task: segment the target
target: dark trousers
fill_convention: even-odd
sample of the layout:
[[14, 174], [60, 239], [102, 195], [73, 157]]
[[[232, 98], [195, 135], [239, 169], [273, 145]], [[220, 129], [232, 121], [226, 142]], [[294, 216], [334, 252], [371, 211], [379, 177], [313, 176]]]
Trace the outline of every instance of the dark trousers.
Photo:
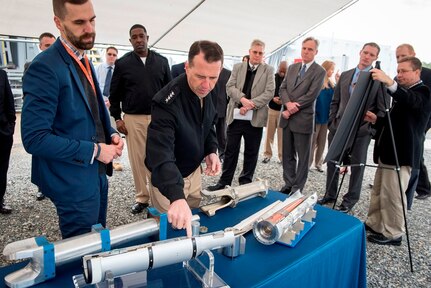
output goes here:
[[426, 195], [431, 194], [431, 190], [430, 183], [428, 176], [427, 168], [424, 163], [424, 158], [422, 157], [420, 164], [420, 169], [412, 169], [411, 174], [408, 185], [406, 192], [405, 190], [407, 201], [407, 210], [411, 210], [415, 192], [416, 191], [418, 195]]
[[215, 126], [216, 128], [216, 133], [218, 144], [218, 150], [219, 158], [222, 160], [224, 160], [224, 154], [226, 146], [226, 121], [225, 117], [221, 118], [218, 118], [218, 120]]
[[283, 164], [283, 177], [285, 184], [282, 188], [282, 190], [290, 190], [294, 192], [298, 190], [303, 190], [308, 177], [309, 165], [309, 161], [312, 137], [312, 134], [297, 133], [292, 131], [289, 126], [283, 128], [283, 150], [282, 154]]
[[0, 204], [2, 204], [4, 199], [5, 191], [6, 193], [7, 177], [7, 173], [9, 165], [10, 156], [13, 142], [13, 135], [7, 136], [0, 134]]
[[244, 157], [243, 168], [239, 178], [239, 184], [242, 185], [252, 182], [255, 169], [257, 164], [259, 151], [263, 129], [262, 127], [253, 127], [249, 121], [239, 120], [234, 120], [227, 128], [227, 139], [222, 174], [219, 183], [225, 185], [231, 185], [237, 165], [241, 144], [242, 137], [244, 137]]
[[407, 207], [408, 210], [411, 210], [412, 205], [415, 191], [417, 186], [420, 172], [420, 169], [414, 169], [414, 167], [411, 171], [410, 177], [409, 181], [408, 186], [405, 192], [406, 193]]
[[108, 180], [106, 175], [99, 174], [99, 187], [100, 193], [96, 193], [90, 198], [83, 201], [75, 202], [64, 202], [51, 199], [56, 207], [59, 218], [59, 223], [62, 236], [63, 239], [90, 232], [92, 225], [100, 223], [102, 226], [106, 226], [107, 207], [108, 199]]
[[417, 194], [420, 195], [430, 195], [431, 193], [431, 187], [427, 169], [424, 162], [424, 158], [422, 157], [420, 164], [420, 168], [419, 177], [416, 189]]
[[[371, 140], [371, 135], [364, 136], [361, 136], [356, 138], [352, 148], [351, 155], [351, 174], [349, 184], [348, 191], [343, 198], [342, 205], [346, 207], [351, 208], [358, 202], [360, 195], [365, 168], [364, 166], [358, 166], [353, 164], [366, 164], [368, 146]], [[327, 165], [326, 197], [335, 199], [338, 188], [339, 177], [338, 172], [333, 162], [329, 161]], [[328, 137], [328, 143], [331, 144], [334, 134], [330, 133]]]

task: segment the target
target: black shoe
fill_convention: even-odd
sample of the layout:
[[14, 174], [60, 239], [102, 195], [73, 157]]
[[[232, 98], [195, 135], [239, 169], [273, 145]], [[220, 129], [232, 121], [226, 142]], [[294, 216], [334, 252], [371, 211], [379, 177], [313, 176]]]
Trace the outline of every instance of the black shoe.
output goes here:
[[420, 200], [424, 200], [430, 197], [431, 195], [429, 194], [420, 194], [416, 196], [415, 197], [415, 198]]
[[368, 184], [368, 186], [371, 190], [374, 186], [373, 184]]
[[132, 206], [131, 211], [133, 214], [137, 214], [142, 212], [150, 205], [147, 203], [143, 203], [137, 202]]
[[342, 204], [341, 205], [337, 207], [337, 210], [343, 213], [349, 213], [351, 210], [351, 208], [347, 207]]
[[36, 196], [36, 200], [39, 201], [43, 200], [44, 198], [45, 200], [45, 196], [42, 192], [38, 191], [40, 192], [37, 192]]
[[223, 189], [227, 186], [226, 185], [219, 183], [216, 184], [212, 186], [208, 186], [207, 189], [209, 191], [215, 191]]
[[394, 239], [390, 239], [381, 234], [372, 234], [367, 236], [367, 240], [373, 243], [375, 243], [381, 245], [389, 245], [400, 246], [402, 241], [402, 237], [399, 237]]
[[286, 187], [288, 188], [282, 188], [280, 192], [287, 195], [290, 195], [292, 191], [292, 188], [290, 187]]
[[317, 204], [323, 205], [328, 204], [334, 203], [335, 201], [335, 199], [328, 197], [322, 197], [324, 198], [320, 198], [317, 202]]
[[369, 226], [364, 222], [364, 224], [365, 230], [373, 234], [378, 235], [383, 235], [383, 234], [376, 231]]
[[322, 173], [323, 172], [325, 171], [320, 167], [316, 167], [316, 169], [317, 171]]
[[1, 203], [0, 210], [0, 214], [10, 214], [12, 213], [12, 209], [8, 206], [3, 203], [2, 205]]
[[262, 162], [262, 163], [266, 163], [265, 164], [269, 162], [270, 162], [270, 158], [266, 157], [265, 157]]

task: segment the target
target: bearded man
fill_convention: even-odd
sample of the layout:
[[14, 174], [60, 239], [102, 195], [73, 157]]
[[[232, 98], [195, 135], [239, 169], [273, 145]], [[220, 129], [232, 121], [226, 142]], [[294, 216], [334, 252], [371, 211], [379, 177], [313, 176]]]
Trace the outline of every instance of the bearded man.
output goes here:
[[62, 237], [66, 238], [90, 232], [92, 225], [99, 223], [105, 226], [106, 222], [108, 189], [107, 175], [112, 175], [112, 161], [122, 154], [123, 142], [117, 132], [111, 127], [109, 118], [93, 67], [84, 51], [92, 48], [95, 40], [95, 15], [91, 0], [53, 0], [54, 21], [61, 35], [52, 46], [33, 60], [23, 79], [23, 91], [25, 96], [21, 124], [23, 145], [28, 153], [32, 154], [32, 182], [41, 188], [44, 193], [54, 204], [57, 210]]

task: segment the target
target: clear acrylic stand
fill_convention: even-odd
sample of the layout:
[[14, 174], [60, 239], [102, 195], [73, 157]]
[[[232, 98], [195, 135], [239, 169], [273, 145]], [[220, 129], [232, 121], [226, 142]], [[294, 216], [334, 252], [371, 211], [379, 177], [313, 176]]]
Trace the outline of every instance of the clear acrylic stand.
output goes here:
[[197, 258], [186, 261], [183, 262], [183, 266], [190, 272], [202, 283], [202, 287], [208, 288], [229, 287], [214, 271], [214, 257], [213, 253], [209, 250], [204, 250], [200, 257], [202, 257], [204, 254], [208, 256], [208, 268]]

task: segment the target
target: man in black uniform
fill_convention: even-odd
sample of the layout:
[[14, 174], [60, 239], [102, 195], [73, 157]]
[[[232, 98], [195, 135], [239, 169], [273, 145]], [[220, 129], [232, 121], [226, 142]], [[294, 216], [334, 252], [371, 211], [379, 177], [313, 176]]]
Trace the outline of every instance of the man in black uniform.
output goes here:
[[206, 97], [214, 87], [218, 79], [223, 63], [223, 52], [220, 46], [216, 43], [208, 41], [196, 41], [191, 46], [185, 68], [186, 73], [179, 76], [172, 81], [154, 96], [152, 106], [152, 121], [148, 128], [147, 151], [145, 164], [151, 172], [150, 196], [152, 205], [160, 211], [168, 213], [168, 220], [174, 228], [187, 230], [187, 235], [191, 237], [191, 209], [199, 206], [201, 198], [201, 168], [200, 164], [204, 158], [206, 165], [205, 174], [212, 176], [219, 174], [221, 170], [220, 161], [216, 153], [218, 147], [214, 125], [218, 119], [211, 97]]
[[136, 191], [135, 202], [131, 209], [133, 214], [141, 213], [148, 207], [149, 193], [147, 186], [149, 179], [144, 165], [148, 126], [151, 120], [151, 101], [155, 94], [171, 81], [171, 75], [167, 58], [148, 48], [148, 41], [149, 37], [146, 29], [143, 25], [135, 24], [129, 29], [130, 41], [134, 50], [126, 54], [115, 62], [115, 68], [112, 76], [109, 100], [111, 104], [110, 108], [111, 116], [115, 119], [117, 130], [126, 135], [128, 154]]

